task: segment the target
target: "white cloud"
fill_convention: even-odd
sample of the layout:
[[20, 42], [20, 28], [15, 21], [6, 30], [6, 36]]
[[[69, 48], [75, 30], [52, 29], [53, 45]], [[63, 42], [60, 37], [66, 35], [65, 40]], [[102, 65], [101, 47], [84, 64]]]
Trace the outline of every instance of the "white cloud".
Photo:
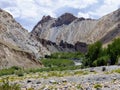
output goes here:
[[76, 1], [70, 0], [69, 1], [63, 0], [56, 0], [58, 1], [54, 0], [38, 0], [40, 1], [36, 0], [28, 0], [30, 1], [26, 0], [16, 0], [16, 8], [18, 8], [14, 11], [18, 10], [21, 11], [21, 18], [29, 18], [34, 17], [32, 18], [37, 17], [40, 15], [40, 16], [44, 14], [46, 15], [49, 14], [47, 15], [52, 15], [53, 17], [56, 16], [54, 12], [56, 10], [62, 7], [66, 6], [79, 9], [89, 7], [87, 6], [91, 5], [98, 2], [96, 1], [98, 0], [74, 0]]
[[90, 15], [87, 13], [83, 13], [79, 12], [78, 15], [78, 17], [90, 18]]
[[[68, 3], [66, 0], [65, 4], [67, 6], [79, 9], [85, 8], [89, 6], [98, 2], [97, 0], [74, 0], [76, 1], [70, 0]], [[65, 0], [61, 0], [64, 1], [65, 1]]]
[[[24, 27], [27, 27], [25, 28], [32, 30], [21, 21], [20, 20], [24, 20], [28, 22], [32, 27], [41, 19], [43, 15], [51, 15], [53, 17], [57, 17], [56, 12], [54, 11], [56, 11], [63, 7], [68, 7], [73, 8], [78, 10], [85, 9], [89, 9], [90, 6], [94, 7], [95, 4], [99, 3], [99, 0], [0, 0], [0, 7], [5, 10], [6, 10], [12, 14], [15, 18], [19, 18], [19, 23], [20, 22], [22, 23]], [[99, 17], [108, 13], [118, 8], [119, 5], [120, 7], [120, 0], [104, 0], [104, 4], [97, 8], [96, 8], [92, 11], [87, 10], [87, 12], [84, 12], [84, 13], [80, 11], [78, 11], [78, 16], [80, 17], [84, 17], [88, 18], [92, 17], [97, 16]], [[32, 24], [30, 23], [31, 21], [32, 23]]]
[[89, 14], [95, 16], [100, 17], [109, 13], [119, 8], [120, 4], [120, 0], [104, 0], [104, 4], [102, 5], [93, 12], [88, 12]]
[[21, 16], [21, 13], [19, 9], [15, 7], [7, 7], [9, 8], [4, 8], [4, 10], [8, 12], [14, 16], [14, 18], [17, 18]]

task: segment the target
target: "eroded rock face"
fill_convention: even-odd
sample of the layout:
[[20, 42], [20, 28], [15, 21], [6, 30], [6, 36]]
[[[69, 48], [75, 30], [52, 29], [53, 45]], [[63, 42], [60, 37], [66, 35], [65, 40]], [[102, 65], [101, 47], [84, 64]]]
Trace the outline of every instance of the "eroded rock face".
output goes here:
[[66, 13], [62, 15], [54, 21], [56, 22], [52, 24], [52, 27], [56, 27], [64, 25], [68, 25], [73, 21], [78, 18], [69, 13]]
[[42, 43], [40, 43], [33, 38], [31, 38], [31, 36], [29, 32], [23, 28], [20, 24], [16, 22], [10, 14], [2, 10], [0, 12], [0, 37], [3, 41], [8, 42], [11, 44], [19, 47], [23, 50], [27, 51], [31, 53], [33, 53], [37, 56], [36, 57], [44, 56], [42, 55], [49, 53], [46, 49], [47, 48], [45, 48], [40, 44]]
[[107, 15], [102, 17], [102, 19], [101, 17], [92, 31], [94, 33], [91, 33], [89, 37], [88, 42], [90, 41], [92, 43], [98, 40], [100, 40], [104, 43], [106, 43], [110, 42], [115, 38], [120, 36], [120, 26], [119, 28], [120, 22], [120, 9], [117, 10]]
[[75, 45], [70, 44], [66, 42], [61, 41], [58, 46], [55, 42], [48, 41], [50, 40], [39, 39], [39, 40], [43, 46], [45, 46], [51, 53], [58, 52], [72, 52], [81, 51], [83, 53], [87, 52], [88, 45], [85, 43], [79, 42], [75, 43]]
[[[5, 11], [0, 9], [0, 42], [2, 42], [2, 46], [0, 46], [0, 50], [4, 52], [0, 52], [4, 55], [4, 59], [3, 57], [2, 59], [0, 55], [1, 64], [0, 65], [5, 64], [1, 61], [6, 61], [6, 59], [8, 63], [9, 63], [11, 64], [7, 66], [9, 66], [13, 65], [14, 67], [14, 65], [23, 66], [25, 65], [25, 67], [31, 67], [36, 65], [36, 67], [41, 66], [42, 65], [37, 65], [36, 63], [31, 60], [33, 60], [32, 55], [34, 58], [34, 60], [39, 58], [40, 57], [44, 56], [45, 54], [49, 54], [48, 50], [44, 47], [41, 45], [42, 44], [35, 39], [33, 37], [32, 39], [30, 33], [26, 30], [18, 23], [13, 19], [12, 15], [11, 15]], [[16, 47], [17, 47], [17, 49], [11, 50], [13, 46]], [[9, 46], [9, 49], [4, 49], [6, 48], [8, 48], [3, 46], [5, 45]], [[10, 55], [7, 54], [10, 53]], [[15, 61], [16, 63], [13, 62]], [[21, 51], [23, 52], [20, 52]]]
[[93, 43], [98, 40], [100, 40], [104, 43], [108, 43], [109, 42], [113, 39], [119, 36], [120, 36], [119, 32], [120, 20], [120, 9], [117, 10], [97, 20], [81, 18], [77, 18], [74, 16], [70, 14], [64, 14], [61, 16], [57, 18], [53, 18], [48, 20], [48, 21], [41, 24], [42, 23], [37, 24], [37, 25], [33, 30], [31, 33], [35, 35], [41, 39], [49, 40], [50, 41], [55, 42], [58, 46], [61, 41], [62, 41], [75, 45], [75, 43], [79, 42], [83, 42], [89, 44]]
[[17, 48], [17, 47], [11, 45], [11, 46], [7, 44], [5, 45], [6, 44], [0, 41], [0, 69], [7, 68], [9, 68], [13, 66], [17, 66], [23, 68], [38, 68], [42, 67], [42, 64], [38, 61], [36, 60], [34, 55], [31, 53], [25, 51], [21, 51], [23, 50]]
[[59, 44], [62, 40], [65, 42], [72, 44], [74, 44], [79, 41], [80, 42], [85, 42], [87, 40], [88, 36], [91, 32], [92, 30], [95, 26], [98, 21], [96, 20], [87, 19], [81, 18], [77, 18], [74, 16], [70, 14], [65, 14], [61, 16], [56, 19], [55, 18], [51, 19], [46, 22], [41, 24], [42, 23], [37, 24], [31, 33], [36, 36], [40, 38], [41, 39], [43, 39], [51, 41], [57, 43], [55, 44]]

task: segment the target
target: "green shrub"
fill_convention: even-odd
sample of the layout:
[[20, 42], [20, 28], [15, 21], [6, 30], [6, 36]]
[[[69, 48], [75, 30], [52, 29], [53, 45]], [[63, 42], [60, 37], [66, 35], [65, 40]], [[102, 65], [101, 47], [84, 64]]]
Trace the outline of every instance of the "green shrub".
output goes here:
[[17, 71], [22, 69], [16, 66], [13, 66], [13, 67], [5, 69], [0, 70], [0, 76], [6, 75], [10, 75], [15, 74], [16, 70]]
[[108, 47], [107, 52], [110, 57], [111, 62], [109, 63], [112, 65], [116, 64], [117, 60], [117, 58], [120, 54], [120, 38], [116, 39], [114, 39], [113, 43], [108, 45]]
[[93, 62], [98, 58], [101, 56], [102, 50], [102, 43], [99, 41], [98, 41], [93, 44], [89, 45], [88, 50], [88, 51], [85, 57], [86, 57], [86, 59], [83, 64], [85, 64], [85, 66], [91, 66], [89, 67], [93, 66]]
[[26, 90], [36, 90], [33, 88], [29, 88]]
[[8, 78], [4, 78], [2, 84], [0, 86], [0, 90], [20, 90], [20, 86], [17, 84], [10, 84]]
[[115, 69], [117, 70], [112, 70], [112, 74], [113, 72], [120, 73], [120, 69]]
[[109, 57], [108, 56], [104, 56], [99, 58], [93, 62], [93, 66], [100, 66], [107, 65], [109, 60]]
[[84, 90], [81, 84], [79, 84], [75, 87], [77, 87], [77, 89], [82, 90]]
[[1, 70], [0, 71], [0, 76], [7, 75], [15, 74], [14, 73], [14, 69], [3, 69]]
[[21, 70], [21, 68], [17, 66], [12, 66], [11, 69], [16, 70]]
[[79, 70], [81, 71], [76, 71], [75, 70], [74, 75], [87, 75], [88, 73], [89, 72], [85, 71]]
[[23, 70], [22, 70], [15, 71], [15, 74], [19, 76], [19, 77], [24, 76], [24, 71]]
[[97, 88], [102, 88], [102, 85], [100, 84], [96, 84], [95, 83], [94, 88], [99, 89]]

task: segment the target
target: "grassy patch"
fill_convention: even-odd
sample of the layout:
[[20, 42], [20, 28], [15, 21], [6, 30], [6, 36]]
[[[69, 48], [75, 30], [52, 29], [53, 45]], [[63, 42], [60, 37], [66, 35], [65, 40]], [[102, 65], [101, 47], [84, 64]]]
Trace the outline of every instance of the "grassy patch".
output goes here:
[[120, 73], [120, 69], [115, 69], [117, 70], [112, 70], [111, 73], [115, 73], [113, 72], [117, 73]]
[[71, 70], [81, 69], [81, 66], [67, 66], [65, 67], [48, 67], [44, 68], [32, 69], [27, 70], [24, 72], [32, 72], [33, 73], [37, 72], [41, 72], [48, 71], [46, 72], [53, 71], [58, 71]]
[[0, 86], [0, 90], [20, 90], [20, 86], [17, 84], [10, 84], [8, 78], [4, 78], [2, 81], [2, 84]]
[[13, 66], [13, 67], [6, 69], [4, 69], [0, 70], [0, 76], [6, 75], [10, 75], [15, 74], [15, 72], [20, 70], [22, 69], [16, 66]]
[[75, 70], [74, 75], [85, 75], [89, 74], [89, 72], [87, 71], [78, 70], [80, 71], [76, 71]]
[[0, 70], [0, 76], [9, 75], [14, 75], [12, 74], [19, 76], [24, 76], [26, 72], [26, 74], [27, 74], [39, 72], [46, 72], [57, 71], [61, 71], [72, 70], [81, 69], [81, 66], [73, 66], [59, 67], [53, 67], [47, 68], [49, 67], [43, 68], [29, 69], [24, 70], [18, 67], [14, 67], [16, 66], [9, 68], [8, 69], [4, 69]]
[[84, 55], [82, 53], [78, 52], [59, 52], [51, 54], [48, 58], [57, 59], [79, 59]]
[[80, 90], [84, 90], [81, 84], [79, 84], [75, 87]]
[[100, 84], [96, 84], [95, 83], [94, 88], [99, 89], [97, 88], [102, 88], [102, 85]]
[[62, 59], [42, 59], [41, 61], [44, 66], [47, 67], [63, 67], [70, 66], [74, 66], [74, 62], [72, 60]]

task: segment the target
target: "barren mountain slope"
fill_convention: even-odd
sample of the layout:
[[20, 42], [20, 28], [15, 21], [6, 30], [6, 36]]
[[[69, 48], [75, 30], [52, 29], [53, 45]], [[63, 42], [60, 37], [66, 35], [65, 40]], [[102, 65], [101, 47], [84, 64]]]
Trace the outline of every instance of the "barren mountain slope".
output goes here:
[[[66, 13], [57, 18], [53, 18], [49, 16], [44, 16], [40, 22], [36, 25], [31, 33], [35, 35], [41, 39], [49, 40], [56, 43], [57, 44], [59, 44], [61, 41], [69, 43], [74, 45], [77, 42], [84, 42], [88, 44], [92, 43], [98, 40], [100, 40], [104, 43], [108, 43], [109, 42], [116, 37], [118, 37], [120, 34], [119, 35], [120, 29], [120, 9], [117, 10], [97, 20], [81, 18], [78, 18], [72, 15], [73, 14]], [[68, 22], [70, 23], [65, 23]], [[73, 19], [70, 19], [71, 18]]]
[[28, 52], [22, 50], [16, 46], [14, 46], [9, 43], [5, 42], [1, 40], [0, 41], [0, 69], [7, 68], [14, 66], [16, 66], [24, 68], [35, 68], [43, 66], [42, 65], [39, 61], [35, 60], [35, 59], [34, 55]]
[[[35, 60], [36, 59], [37, 59], [45, 54], [49, 54], [49, 53], [46, 48], [45, 48], [40, 44], [42, 43], [37, 42], [33, 37], [32, 39], [28, 31], [23, 28], [20, 24], [16, 22], [12, 16], [13, 15], [11, 15], [5, 11], [0, 9], [0, 43], [1, 41], [0, 46], [0, 62], [1, 62], [0, 64], [1, 68], [4, 67], [15, 66], [13, 65], [21, 66], [29, 68], [34, 67], [41, 67], [40, 63], [37, 64]], [[16, 48], [13, 50], [12, 46]], [[6, 63], [8, 64], [4, 65], [5, 63], [3, 62], [8, 62]]]
[[88, 42], [94, 42], [98, 40], [100, 40], [104, 43], [108, 43], [114, 39], [115, 38], [120, 36], [120, 9], [119, 9], [115, 11], [105, 16], [104, 16], [98, 20], [97, 24], [96, 25], [92, 31], [92, 33], [90, 33], [89, 37]]
[[0, 10], [0, 37], [3, 41], [11, 43], [12, 45], [20, 47], [21, 49], [27, 51], [36, 55], [36, 59], [37, 58], [44, 55], [45, 54], [50, 53], [45, 49], [47, 48], [45, 48], [41, 45], [42, 44], [38, 42], [33, 38], [31, 38], [31, 36], [28, 31], [23, 28], [20, 24], [16, 22], [10, 14], [2, 10]]
[[[77, 18], [71, 14], [67, 13], [64, 14], [56, 19], [57, 18], [53, 18], [49, 16], [44, 16], [40, 22], [35, 26], [32, 32], [32, 34], [36, 35], [37, 36], [42, 39], [49, 40], [53, 42], [56, 42], [58, 45], [63, 39], [63, 42], [68, 42], [66, 43], [74, 44], [78, 41], [81, 42], [85, 42], [88, 37], [89, 33], [91, 33], [91, 31], [95, 26], [98, 21], [96, 20], [87, 19], [81, 18]], [[66, 19], [64, 18], [62, 17], [66, 17]]]

